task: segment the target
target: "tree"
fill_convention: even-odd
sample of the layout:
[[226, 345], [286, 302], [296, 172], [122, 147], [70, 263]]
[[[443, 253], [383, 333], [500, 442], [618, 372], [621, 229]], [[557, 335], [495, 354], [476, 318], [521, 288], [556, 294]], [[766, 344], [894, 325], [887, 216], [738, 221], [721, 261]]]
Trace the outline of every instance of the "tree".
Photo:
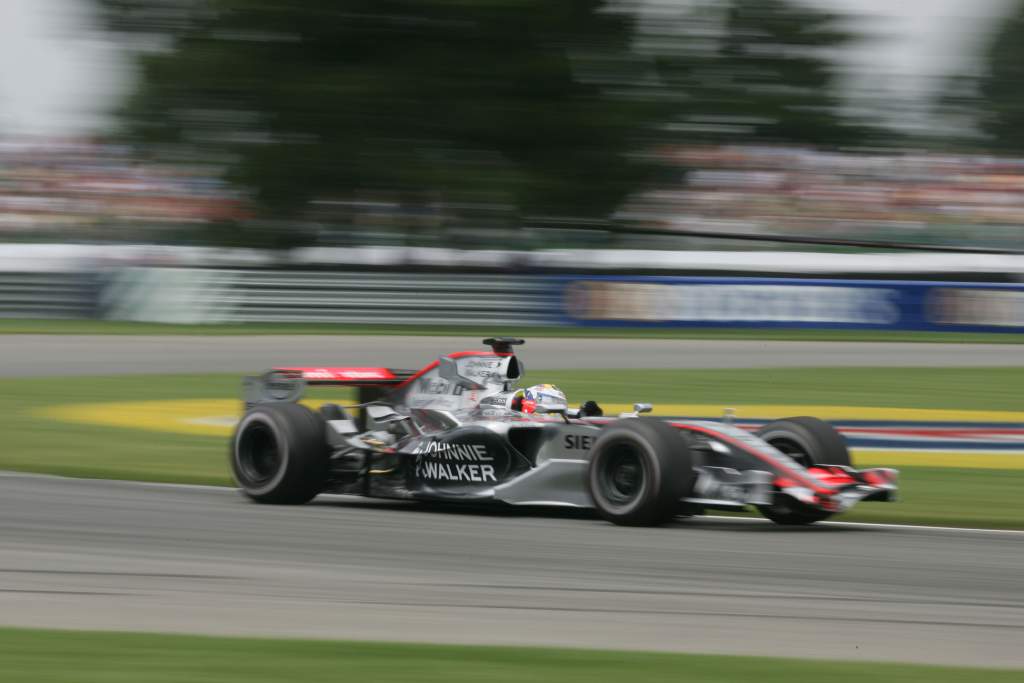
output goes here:
[[631, 47], [635, 27], [631, 14], [612, 10], [609, 0], [128, 0], [102, 0], [110, 29], [142, 37], [157, 46], [139, 56], [140, 85], [120, 115], [127, 131], [136, 138], [180, 153], [217, 159], [226, 165], [230, 179], [249, 192], [264, 217], [289, 220], [307, 215], [312, 201], [386, 191], [409, 203], [507, 203], [522, 215], [541, 214], [580, 219], [608, 216], [623, 199], [643, 183], [651, 169], [631, 154], [669, 113], [664, 103], [646, 94]]
[[806, 144], [824, 146], [855, 144], [866, 140], [868, 131], [847, 121], [843, 115], [831, 56], [856, 38], [841, 27], [842, 16], [784, 0], [727, 0], [705, 5], [692, 19], [695, 30], [677, 53], [660, 57], [662, 77], [686, 99], [683, 132], [690, 137], [713, 142], [757, 142]]
[[986, 54], [987, 70], [978, 83], [978, 95], [980, 99], [977, 105], [981, 130], [990, 137], [992, 146], [996, 151], [1007, 153], [1024, 153], [1024, 2], [1021, 2], [1011, 15], [1004, 20], [989, 46]]

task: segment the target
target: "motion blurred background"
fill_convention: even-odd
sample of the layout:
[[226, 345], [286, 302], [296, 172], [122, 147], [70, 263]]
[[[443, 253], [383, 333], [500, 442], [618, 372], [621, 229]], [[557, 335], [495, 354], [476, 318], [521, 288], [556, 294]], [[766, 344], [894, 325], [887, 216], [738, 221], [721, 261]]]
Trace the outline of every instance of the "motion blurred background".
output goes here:
[[[1024, 0], [0, 0], [0, 626], [0, 679], [11, 681], [339, 681], [540, 681], [1023, 681], [1024, 383], [1024, 18]], [[686, 519], [670, 530], [619, 529], [583, 515], [486, 514], [333, 499], [290, 510], [241, 503], [224, 457], [239, 411], [240, 376], [276, 366], [414, 367], [493, 335], [525, 336], [530, 382], [557, 382], [574, 404], [595, 399], [612, 415], [651, 400], [656, 416], [719, 419], [729, 408], [746, 428], [793, 415], [821, 415], [843, 433], [859, 466], [900, 467], [900, 502], [859, 506], [841, 520], [909, 526], [776, 529], [745, 519]], [[454, 642], [460, 646], [298, 642], [295, 637]], [[557, 650], [556, 646], [720, 653], [721, 657]], [[317, 388], [307, 399], [356, 403], [355, 394]], [[156, 635], [160, 632], [290, 638], [280, 641]], [[461, 647], [468, 644], [544, 646], [539, 650]], [[109, 629], [117, 633], [29, 629]]]
[[[1013, 0], [883, 2], [879, 0], [345, 0], [6, 0], [0, 13], [0, 314], [10, 317], [91, 317], [162, 322], [504, 322], [520, 324], [765, 325], [1007, 331], [1024, 329], [1024, 255], [1024, 3]], [[932, 289], [867, 289], [850, 279], [985, 282], [1001, 286]], [[791, 289], [805, 283], [746, 279], [813, 276], [832, 289]], [[711, 276], [724, 279], [652, 283], [644, 275]], [[580, 276], [621, 277], [612, 284]]]

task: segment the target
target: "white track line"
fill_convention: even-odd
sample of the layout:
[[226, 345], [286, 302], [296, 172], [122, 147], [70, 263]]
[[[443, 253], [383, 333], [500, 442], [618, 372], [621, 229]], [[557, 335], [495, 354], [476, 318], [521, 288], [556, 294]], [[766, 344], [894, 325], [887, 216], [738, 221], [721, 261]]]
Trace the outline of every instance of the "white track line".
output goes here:
[[161, 482], [152, 482], [129, 480], [76, 477], [26, 472], [0, 470], [0, 478], [19, 478], [48, 479], [64, 481], [92, 482], [118, 485], [161, 488], [172, 488], [192, 490], [235, 491], [239, 489], [227, 486]]
[[[93, 479], [0, 470], [0, 478], [33, 478], [83, 482], [90, 482], [141, 487], [230, 492], [238, 492], [237, 488], [227, 486], [122, 480]], [[971, 533], [1024, 535], [1024, 530], [1004, 529], [996, 529], [899, 524], [830, 521], [818, 523], [814, 526], [830, 526], [871, 529], [876, 528]], [[715, 520], [772, 523], [764, 518], [708, 515], [701, 515], [700, 518]], [[340, 499], [366, 499], [360, 496], [337, 494], [320, 494], [324, 496]]]
[[[994, 529], [963, 527], [954, 527], [919, 525], [857, 522], [827, 521], [817, 523], [812, 526], [831, 526], [872, 529], [876, 528], [914, 530], [983, 533], [1024, 535], [1024, 530], [1006, 529]], [[737, 520], [758, 522], [770, 524], [770, 520], [756, 517], [740, 517], [703, 515], [699, 518], [719, 520], [737, 521]]]

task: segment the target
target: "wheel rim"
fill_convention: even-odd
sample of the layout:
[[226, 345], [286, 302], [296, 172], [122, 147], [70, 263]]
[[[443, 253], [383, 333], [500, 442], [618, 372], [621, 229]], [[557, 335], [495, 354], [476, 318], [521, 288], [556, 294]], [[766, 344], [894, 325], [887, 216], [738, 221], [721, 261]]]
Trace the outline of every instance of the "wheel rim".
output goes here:
[[239, 440], [236, 454], [236, 458], [243, 483], [254, 487], [258, 487], [268, 483], [277, 475], [283, 461], [282, 453], [274, 433], [269, 426], [261, 422], [253, 422], [248, 425]]
[[622, 443], [610, 448], [602, 463], [599, 472], [599, 481], [602, 494], [611, 503], [616, 506], [626, 506], [639, 498], [645, 486], [646, 476], [642, 454], [632, 443]]

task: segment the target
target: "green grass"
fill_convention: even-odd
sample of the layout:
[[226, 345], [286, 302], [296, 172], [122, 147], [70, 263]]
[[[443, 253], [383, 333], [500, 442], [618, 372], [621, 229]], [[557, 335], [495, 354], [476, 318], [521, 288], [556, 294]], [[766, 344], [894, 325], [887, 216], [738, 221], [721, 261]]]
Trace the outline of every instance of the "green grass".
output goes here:
[[0, 629], [0, 673], [4, 680], [20, 683], [71, 681], [78, 683], [176, 683], [196, 680], [205, 683], [315, 682], [404, 683], [417, 680], [426, 683], [521, 683], [525, 681], [558, 681], [563, 683], [652, 682], [722, 683], [737, 681], [776, 683], [825, 679], [834, 683], [859, 683], [870, 680], [910, 683], [1003, 683], [1020, 681], [1023, 671], [860, 662], [838, 662], [774, 658], [515, 647], [435, 645], [212, 637], [123, 633]]
[[166, 376], [128, 376], [79, 378], [0, 379], [0, 429], [4, 435], [4, 446], [0, 451], [0, 469], [6, 469], [72, 476], [189, 483], [228, 484], [226, 440], [209, 437], [58, 422], [30, 415], [32, 409], [56, 404], [167, 399], [240, 397], [240, 378], [232, 375], [170, 375]]
[[[4, 433], [4, 446], [0, 451], [0, 469], [78, 476], [173, 482], [227, 484], [226, 439], [58, 422], [28, 414], [34, 408], [66, 403], [198, 398], [228, 398], [239, 396], [240, 378], [229, 375], [173, 375], [85, 378], [0, 379], [0, 433]], [[625, 402], [635, 398], [657, 402], [717, 402], [825, 404], [958, 409], [1024, 410], [1024, 368], [854, 368], [785, 370], [566, 371], [545, 373], [542, 379], [560, 384], [572, 399]], [[1024, 470], [981, 470], [915, 467], [902, 468], [902, 501], [895, 504], [864, 504], [841, 518], [849, 520], [1011, 528], [1024, 528]], [[331, 395], [323, 389], [317, 395]]]
[[993, 470], [915, 467], [901, 467], [900, 500], [895, 503], [865, 503], [854, 508], [852, 512], [836, 517], [837, 521], [916, 524], [922, 525], [991, 528], [1024, 529], [1024, 470]]
[[705, 329], [668, 328], [658, 329], [572, 327], [568, 326], [540, 326], [518, 327], [512, 330], [498, 330], [476, 326], [365, 325], [347, 324], [259, 324], [193, 325], [87, 320], [29, 320], [0, 320], [0, 334], [98, 334], [131, 335], [255, 335], [281, 334], [304, 335], [407, 335], [483, 337], [501, 333], [525, 337], [639, 338], [662, 339], [730, 339], [820, 341], [952, 342], [957, 343], [1024, 343], [1024, 333], [977, 333], [868, 330], [829, 330], [709, 328]]

